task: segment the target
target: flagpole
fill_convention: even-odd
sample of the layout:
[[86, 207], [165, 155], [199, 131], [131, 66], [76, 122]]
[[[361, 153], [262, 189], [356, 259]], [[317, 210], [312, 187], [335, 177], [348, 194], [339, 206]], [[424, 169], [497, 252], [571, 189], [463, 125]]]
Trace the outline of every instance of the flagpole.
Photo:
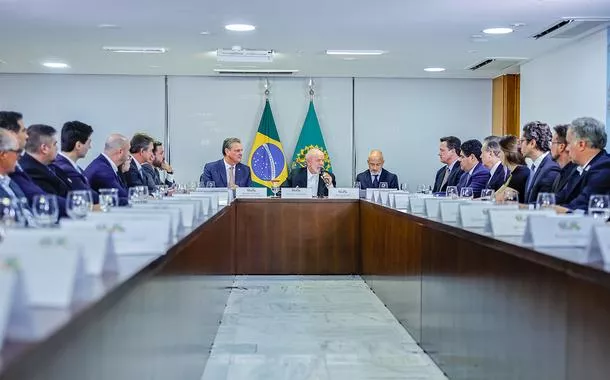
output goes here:
[[314, 82], [312, 78], [310, 78], [309, 81], [308, 85], [309, 89], [310, 100], [313, 101], [315, 93], [314, 88]]
[[270, 89], [270, 86], [268, 78], [267, 79], [266, 77], [264, 86], [265, 90], [264, 92], [265, 100], [268, 100], [270, 92], [269, 87]]

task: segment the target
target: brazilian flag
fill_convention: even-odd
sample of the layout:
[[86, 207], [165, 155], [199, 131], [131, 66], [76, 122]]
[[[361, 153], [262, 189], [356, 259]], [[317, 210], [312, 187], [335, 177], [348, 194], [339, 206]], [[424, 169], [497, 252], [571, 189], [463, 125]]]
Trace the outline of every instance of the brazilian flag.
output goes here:
[[309, 108], [292, 158], [291, 169], [306, 166], [306, 162], [305, 157], [308, 151], [312, 148], [317, 148], [324, 153], [324, 170], [332, 173], [332, 167], [331, 163], [321, 130], [312, 99], [309, 104]]
[[265, 106], [261, 118], [256, 136], [254, 140], [248, 162], [252, 172], [252, 179], [254, 186], [261, 187], [268, 187], [268, 194], [272, 185], [271, 180], [277, 180], [281, 184], [286, 180], [288, 173], [284, 152], [276, 127], [268, 98], [266, 99]]

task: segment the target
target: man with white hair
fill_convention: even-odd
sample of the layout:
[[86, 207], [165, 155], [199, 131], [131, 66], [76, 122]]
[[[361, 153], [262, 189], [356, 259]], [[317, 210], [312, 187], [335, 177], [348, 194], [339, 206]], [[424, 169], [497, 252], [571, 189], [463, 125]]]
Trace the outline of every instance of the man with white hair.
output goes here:
[[306, 153], [306, 167], [297, 168], [292, 170], [285, 182], [280, 187], [299, 187], [303, 188], [306, 187], [312, 189], [312, 194], [316, 195], [320, 197], [328, 196], [328, 189], [336, 186], [335, 175], [324, 170], [324, 154], [320, 149], [312, 148]]
[[102, 188], [114, 188], [118, 189], [119, 205], [126, 205], [128, 202], [128, 192], [127, 187], [121, 175], [129, 170], [130, 148], [130, 141], [125, 136], [118, 134], [111, 134], [105, 142], [104, 152], [91, 162], [84, 172], [85, 176], [90, 184], [91, 188], [97, 192]]

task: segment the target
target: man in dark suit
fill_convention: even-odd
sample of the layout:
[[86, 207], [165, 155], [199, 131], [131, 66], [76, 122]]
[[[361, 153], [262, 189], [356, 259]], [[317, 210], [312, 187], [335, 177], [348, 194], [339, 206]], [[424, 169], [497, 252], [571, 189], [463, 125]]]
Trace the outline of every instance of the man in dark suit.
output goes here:
[[129, 170], [129, 161], [130, 157], [129, 153], [130, 143], [128, 139], [124, 136], [119, 134], [111, 134], [105, 143], [104, 152], [91, 162], [84, 172], [92, 189], [99, 193], [102, 188], [107, 189], [116, 188], [118, 191], [119, 205], [128, 205], [128, 192], [127, 187], [119, 171], [124, 172]]
[[580, 175], [577, 171], [577, 165], [571, 161], [567, 149], [567, 143], [566, 136], [569, 125], [558, 125], [553, 128], [553, 136], [551, 144], [551, 154], [554, 161], [558, 164], [561, 169], [560, 174], [553, 183], [552, 192], [557, 194], [565, 188], [570, 178], [575, 175]]
[[129, 170], [126, 172], [124, 177], [127, 187], [146, 186], [151, 194], [155, 189], [155, 182], [153, 177], [143, 170], [142, 165], [147, 164], [152, 164], [153, 158], [153, 145], [154, 139], [146, 134], [140, 133], [136, 133], [132, 138], [130, 144], [131, 161]]
[[437, 171], [435, 178], [435, 183], [433, 189], [434, 193], [442, 192], [446, 191], [447, 186], [457, 186], [463, 172], [460, 167], [459, 160], [461, 143], [460, 139], [454, 136], [448, 136], [440, 138], [439, 157], [441, 162], [446, 165]]
[[323, 170], [324, 166], [324, 153], [320, 150], [316, 148], [311, 148], [306, 155], [306, 167], [296, 168], [291, 171], [288, 177], [281, 187], [290, 188], [298, 187], [311, 189], [313, 194], [319, 197], [328, 196], [328, 188], [336, 187], [335, 175]]
[[85, 158], [91, 146], [91, 136], [93, 132], [92, 127], [79, 121], [71, 121], [65, 123], [62, 128], [61, 135], [61, 152], [58, 153], [56, 159], [50, 164], [54, 171], [60, 178], [64, 178], [69, 190], [86, 190], [91, 191], [94, 203], [98, 203], [99, 198], [97, 193], [91, 188], [82, 168], [76, 164], [79, 159]]
[[490, 189], [497, 191], [504, 183], [506, 179], [506, 168], [502, 165], [500, 157], [501, 148], [497, 139], [488, 139], [482, 144], [481, 162], [490, 172], [490, 177], [485, 186], [484, 189]]
[[485, 187], [490, 177], [490, 173], [488, 169], [484, 167], [480, 161], [482, 144], [477, 140], [469, 140], [462, 143], [460, 148], [461, 152], [460, 157], [460, 163], [463, 173], [457, 186], [459, 191], [465, 187], [471, 187], [473, 190], [473, 197], [476, 198], [480, 197], [482, 189]]
[[369, 155], [367, 161], [369, 169], [358, 174], [355, 180], [360, 183], [360, 189], [375, 188], [379, 188], [381, 183], [385, 182], [387, 184], [387, 188], [392, 189], [397, 189], [399, 188], [397, 175], [390, 172], [383, 168], [384, 162], [383, 155], [380, 150], [372, 150]]
[[559, 174], [560, 169], [557, 163], [553, 161], [550, 152], [552, 137], [552, 133], [550, 128], [547, 124], [537, 121], [526, 123], [522, 130], [522, 136], [520, 140], [520, 149], [523, 156], [530, 159], [533, 163], [530, 168], [531, 173], [526, 184], [524, 202], [528, 204], [537, 202], [538, 193], [547, 193], [552, 192], [553, 183]]
[[610, 194], [610, 160], [604, 148], [607, 142], [607, 136], [604, 123], [592, 118], [580, 118], [573, 121], [567, 131], [567, 148], [571, 160], [578, 165], [577, 173], [571, 177], [564, 189], [557, 196], [557, 202], [563, 207], [558, 207], [556, 211], [563, 212], [570, 210], [588, 210], [590, 196], [596, 194]]
[[222, 151], [223, 153], [223, 159], [205, 164], [203, 173], [200, 177], [200, 186], [207, 187], [209, 183], [214, 182], [214, 187], [221, 187], [233, 189], [237, 187], [251, 187], [251, 173], [249, 167], [240, 163], [243, 155], [243, 148], [240, 140], [236, 138], [228, 138], [223, 141]]
[[161, 185], [172, 186], [175, 184], [173, 168], [166, 162], [165, 157], [165, 151], [162, 142], [156, 140], [153, 144], [153, 162], [150, 171], [148, 165], [142, 165], [153, 177], [157, 185]]
[[10, 198], [13, 204], [17, 206], [22, 212], [25, 218], [24, 223], [31, 226], [34, 224], [32, 213], [27, 201], [23, 202], [21, 200], [27, 198], [16, 182], [12, 181], [9, 175], [14, 172], [21, 153], [18, 140], [15, 134], [6, 129], [0, 129], [0, 198]]

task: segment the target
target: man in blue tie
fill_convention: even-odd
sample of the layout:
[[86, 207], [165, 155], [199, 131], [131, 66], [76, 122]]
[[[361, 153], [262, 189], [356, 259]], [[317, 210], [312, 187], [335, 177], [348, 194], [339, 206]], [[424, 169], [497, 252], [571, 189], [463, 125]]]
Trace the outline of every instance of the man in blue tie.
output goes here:
[[397, 174], [394, 174], [383, 168], [384, 162], [383, 153], [379, 150], [372, 150], [369, 155], [367, 161], [369, 169], [358, 174], [355, 180], [360, 183], [360, 189], [375, 188], [379, 188], [381, 183], [385, 182], [387, 184], [387, 188], [392, 189], [399, 189]]
[[25, 215], [25, 222], [30, 226], [34, 225], [31, 211], [27, 202], [26, 196], [18, 184], [11, 180], [9, 175], [14, 172], [17, 165], [18, 160], [21, 155], [21, 151], [18, 140], [15, 134], [5, 129], [0, 129], [0, 198], [9, 198], [13, 204], [20, 208]]
[[154, 156], [153, 151], [153, 145], [154, 139], [146, 134], [140, 133], [136, 133], [132, 138], [130, 144], [131, 161], [129, 171], [125, 173], [125, 180], [127, 187], [146, 186], [151, 194], [155, 189], [155, 180], [147, 171], [143, 170], [142, 164], [152, 164]]
[[530, 159], [533, 163], [530, 167], [531, 172], [525, 187], [524, 203], [528, 204], [537, 202], [538, 193], [552, 192], [553, 188], [553, 184], [560, 173], [559, 165], [553, 160], [550, 152], [551, 148], [552, 134], [551, 130], [548, 124], [537, 121], [527, 123], [523, 127], [520, 142], [520, 149], [523, 156]]
[[484, 167], [481, 161], [482, 145], [480, 141], [476, 140], [468, 140], [461, 144], [460, 165], [463, 173], [458, 184], [458, 189], [461, 193], [461, 189], [465, 187], [469, 187], [473, 189], [473, 194], [474, 198], [480, 197], [482, 191], [485, 187], [490, 177], [490, 173], [488, 169]]

